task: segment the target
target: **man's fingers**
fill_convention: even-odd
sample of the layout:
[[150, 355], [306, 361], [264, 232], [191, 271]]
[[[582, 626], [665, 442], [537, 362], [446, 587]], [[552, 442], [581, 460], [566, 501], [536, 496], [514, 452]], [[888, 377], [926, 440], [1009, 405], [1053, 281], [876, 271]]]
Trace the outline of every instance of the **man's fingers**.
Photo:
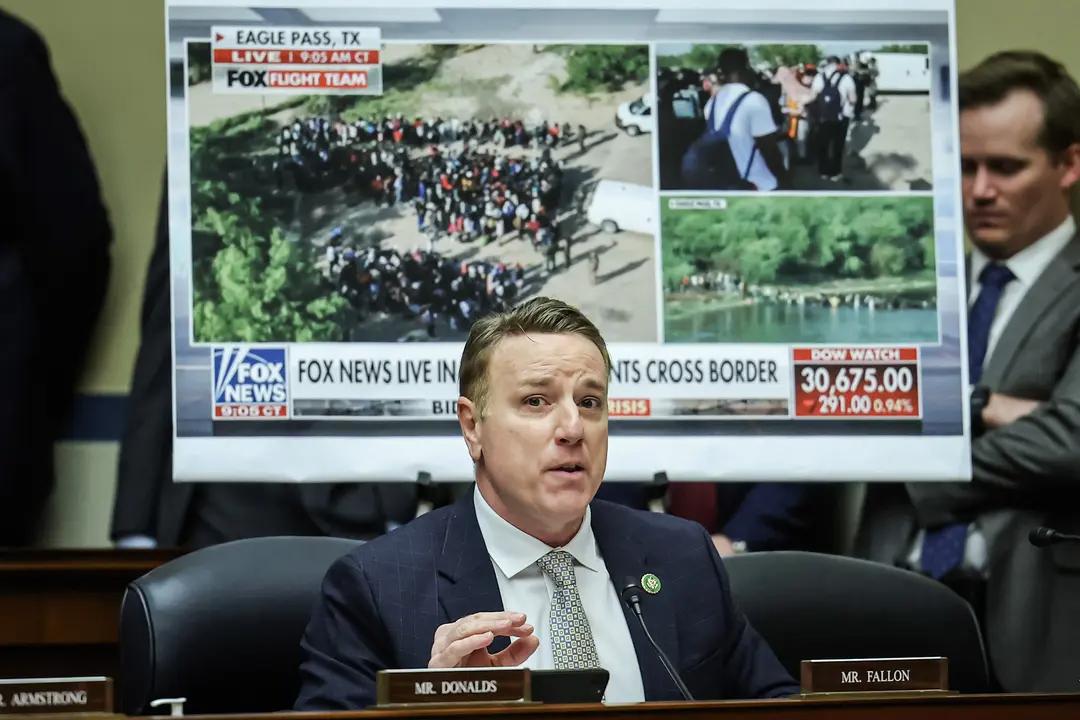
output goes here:
[[448, 635], [455, 635], [459, 637], [464, 637], [460, 630], [464, 627], [474, 628], [483, 627], [483, 632], [490, 630], [490, 625], [501, 622], [506, 622], [511, 626], [516, 626], [524, 623], [526, 618], [523, 613], [507, 612], [482, 612], [467, 616], [452, 623], [444, 624], [437, 629], [435, 636], [436, 640]]
[[456, 641], [470, 637], [487, 633], [497, 636], [502, 635], [514, 637], [524, 636], [532, 632], [532, 627], [525, 624], [525, 614], [513, 612], [485, 612], [468, 616], [453, 623], [444, 624], [436, 630], [432, 650], [433, 657], [444, 652], [449, 645]]
[[429, 663], [429, 668], [451, 668], [459, 666], [464, 659], [477, 650], [487, 647], [494, 639], [494, 635], [490, 633], [483, 633], [478, 635], [474, 635], [452, 642], [442, 651], [433, 655]]
[[502, 619], [493, 621], [486, 620], [480, 621], [471, 621], [460, 624], [449, 640], [465, 638], [472, 635], [489, 632], [499, 635], [517, 636], [523, 634], [521, 629], [527, 625], [523, 622], [517, 622], [509, 620]]
[[512, 642], [506, 649], [492, 656], [492, 663], [501, 667], [511, 667], [523, 664], [539, 647], [539, 638], [534, 635], [528, 635]]

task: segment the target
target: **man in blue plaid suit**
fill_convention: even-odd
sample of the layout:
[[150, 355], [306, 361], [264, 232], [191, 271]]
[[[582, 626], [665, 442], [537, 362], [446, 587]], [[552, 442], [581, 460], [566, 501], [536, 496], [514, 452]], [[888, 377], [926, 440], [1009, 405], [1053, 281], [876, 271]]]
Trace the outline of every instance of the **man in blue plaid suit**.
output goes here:
[[618, 593], [630, 578], [644, 587], [642, 609], [650, 631], [695, 699], [784, 697], [799, 689], [763, 640], [734, 606], [723, 566], [707, 530], [689, 521], [593, 499], [605, 473], [608, 441], [607, 392], [611, 364], [604, 340], [595, 326], [576, 309], [556, 300], [535, 298], [506, 313], [483, 318], [472, 326], [459, 369], [459, 422], [475, 467], [476, 487], [456, 504], [424, 515], [408, 525], [357, 548], [331, 566], [303, 642], [302, 687], [294, 708], [303, 712], [360, 709], [375, 703], [377, 671], [390, 668], [524, 666], [536, 669], [602, 667], [609, 671], [606, 702], [676, 701], [683, 697]]

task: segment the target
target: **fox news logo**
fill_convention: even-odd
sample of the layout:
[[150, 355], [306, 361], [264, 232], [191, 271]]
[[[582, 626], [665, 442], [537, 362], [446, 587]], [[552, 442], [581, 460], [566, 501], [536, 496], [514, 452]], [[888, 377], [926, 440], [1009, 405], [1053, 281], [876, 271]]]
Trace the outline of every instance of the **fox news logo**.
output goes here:
[[229, 69], [226, 74], [226, 82], [228, 87], [233, 87], [237, 85], [248, 88], [253, 87], [260, 87], [264, 88], [268, 87], [267, 76], [269, 71], [263, 70], [237, 70]]
[[215, 419], [270, 419], [287, 417], [288, 394], [285, 373], [285, 348], [246, 348], [214, 348], [213, 353], [213, 394]]

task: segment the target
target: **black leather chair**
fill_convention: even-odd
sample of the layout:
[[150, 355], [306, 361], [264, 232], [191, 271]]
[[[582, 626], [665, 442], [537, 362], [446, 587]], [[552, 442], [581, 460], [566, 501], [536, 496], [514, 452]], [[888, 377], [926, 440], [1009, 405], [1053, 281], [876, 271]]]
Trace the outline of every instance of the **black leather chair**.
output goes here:
[[122, 712], [127, 715], [169, 714], [168, 708], [150, 708], [155, 699], [184, 697], [184, 714], [276, 712], [290, 709], [299, 691], [300, 642], [329, 566], [360, 543], [356, 540], [322, 537], [267, 537], [232, 542], [192, 552], [151, 571], [128, 586], [122, 603], [120, 631]]
[[785, 551], [746, 554], [725, 559], [734, 600], [795, 679], [800, 677], [800, 662], [805, 659], [883, 658], [902, 657], [948, 657], [950, 688], [963, 693], [990, 692], [987, 656], [976, 617], [970, 605], [956, 593], [928, 577], [890, 566], [852, 558], [804, 552]]

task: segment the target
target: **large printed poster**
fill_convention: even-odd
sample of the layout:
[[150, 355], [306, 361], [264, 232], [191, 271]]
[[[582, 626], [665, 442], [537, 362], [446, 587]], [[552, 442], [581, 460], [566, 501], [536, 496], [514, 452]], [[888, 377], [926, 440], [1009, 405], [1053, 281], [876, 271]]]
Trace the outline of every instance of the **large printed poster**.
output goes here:
[[948, 481], [970, 479], [958, 190], [952, 1], [724, 0], [717, 2], [538, 2], [322, 0], [308, 3], [167, 0], [169, 55], [169, 181], [175, 364], [175, 479], [182, 481], [413, 481], [424, 472], [437, 481], [469, 481], [473, 471], [456, 423], [457, 366], [465, 336], [475, 319], [540, 294], [580, 306], [601, 328], [612, 351], [609, 480], [646, 481], [663, 472], [670, 480], [799, 481]]

